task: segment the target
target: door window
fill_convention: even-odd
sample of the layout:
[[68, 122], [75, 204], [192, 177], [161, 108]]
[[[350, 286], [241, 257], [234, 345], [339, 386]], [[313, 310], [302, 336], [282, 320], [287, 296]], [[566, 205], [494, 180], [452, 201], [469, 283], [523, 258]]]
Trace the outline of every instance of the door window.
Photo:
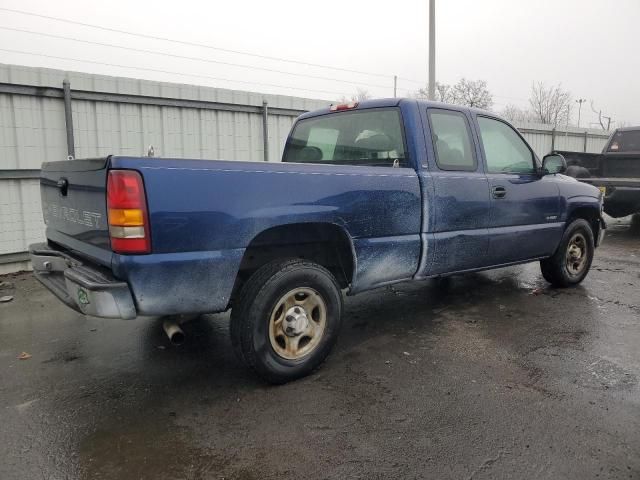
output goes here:
[[459, 112], [435, 109], [429, 109], [429, 120], [431, 128], [432, 141], [434, 146], [436, 161], [439, 168], [443, 170], [466, 171], [475, 171], [477, 167], [477, 163], [473, 151], [470, 130], [465, 115]]
[[529, 147], [513, 128], [501, 121], [485, 117], [477, 117], [479, 126], [481, 139], [487, 164], [488, 173], [532, 173], [535, 171], [533, 154]]

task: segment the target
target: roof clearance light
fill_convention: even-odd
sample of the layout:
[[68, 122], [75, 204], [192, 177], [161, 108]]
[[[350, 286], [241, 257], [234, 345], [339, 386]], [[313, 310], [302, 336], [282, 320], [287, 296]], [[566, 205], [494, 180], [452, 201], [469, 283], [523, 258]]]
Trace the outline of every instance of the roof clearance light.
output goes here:
[[358, 102], [349, 102], [351, 103], [343, 104], [334, 104], [330, 106], [330, 111], [334, 112], [335, 111], [342, 111], [356, 108], [358, 106]]

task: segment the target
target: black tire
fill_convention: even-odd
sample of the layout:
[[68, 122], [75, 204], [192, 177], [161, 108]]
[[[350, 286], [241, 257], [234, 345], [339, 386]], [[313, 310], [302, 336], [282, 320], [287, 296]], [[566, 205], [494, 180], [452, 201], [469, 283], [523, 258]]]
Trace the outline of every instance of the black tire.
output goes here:
[[[230, 332], [234, 349], [241, 360], [267, 382], [280, 384], [306, 376], [314, 370], [325, 360], [335, 343], [341, 325], [342, 303], [342, 293], [334, 276], [325, 268], [315, 263], [299, 259], [272, 262], [258, 269], [244, 285], [237, 300], [234, 304], [231, 315]], [[293, 359], [284, 358], [275, 350], [270, 337], [272, 316], [281, 299], [293, 290], [306, 288], [315, 291], [324, 303], [323, 330], [318, 340], [314, 340], [314, 348], [306, 355]]]
[[[576, 285], [583, 281], [589, 271], [594, 256], [595, 246], [593, 231], [589, 223], [583, 219], [576, 219], [569, 224], [565, 230], [561, 241], [554, 255], [540, 262], [543, 277], [550, 283], [557, 287], [567, 287]], [[583, 253], [584, 256], [579, 268], [574, 267], [578, 263], [570, 256], [569, 249], [573, 246], [579, 246], [583, 243], [583, 248], [579, 248]], [[578, 244], [574, 243], [578, 238]], [[568, 266], [571, 262], [572, 266]]]

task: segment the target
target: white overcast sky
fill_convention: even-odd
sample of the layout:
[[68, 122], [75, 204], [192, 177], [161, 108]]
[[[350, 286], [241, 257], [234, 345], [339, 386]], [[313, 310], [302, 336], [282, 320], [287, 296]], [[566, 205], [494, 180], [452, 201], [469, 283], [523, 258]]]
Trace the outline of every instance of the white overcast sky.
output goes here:
[[[138, 33], [170, 38], [234, 50], [386, 75], [374, 76], [276, 61], [192, 46], [142, 38], [0, 10], [0, 26], [230, 63], [234, 63], [341, 80], [324, 80], [138, 52], [45, 37], [0, 28], [0, 63], [28, 65], [273, 93], [330, 99], [353, 93], [359, 85], [379, 97], [392, 96], [393, 74], [399, 77], [399, 95], [411, 94], [427, 77], [428, 0], [359, 1], [339, 0], [296, 0], [173, 1], [2, 0], [0, 6]], [[590, 108], [589, 101], [619, 122], [640, 124], [640, 55], [637, 51], [640, 0], [541, 0], [533, 1], [497, 0], [436, 0], [437, 80], [451, 84], [463, 77], [486, 80], [494, 97], [494, 109], [499, 111], [507, 102], [525, 108], [532, 82], [560, 83], [576, 97], [590, 100], [582, 106], [582, 127], [597, 121]], [[49, 57], [53, 56], [173, 72], [167, 73], [94, 64]], [[49, 55], [45, 57], [9, 52], [5, 49]]]

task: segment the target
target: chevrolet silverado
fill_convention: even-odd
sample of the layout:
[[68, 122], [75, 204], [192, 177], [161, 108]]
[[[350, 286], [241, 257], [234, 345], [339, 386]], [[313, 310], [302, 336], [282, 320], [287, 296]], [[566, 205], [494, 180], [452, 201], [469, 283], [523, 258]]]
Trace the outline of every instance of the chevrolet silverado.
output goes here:
[[[122, 319], [231, 311], [230, 337], [240, 359], [268, 382], [281, 383], [309, 374], [327, 357], [340, 330], [344, 293], [353, 294], [399, 282], [412, 281], [539, 261], [543, 277], [561, 288], [580, 283], [588, 273], [595, 249], [603, 237], [602, 194], [597, 188], [561, 174], [567, 166], [562, 156], [553, 153], [541, 161], [514, 127], [491, 112], [413, 99], [386, 99], [336, 105], [299, 116], [289, 135], [281, 162], [250, 162], [115, 156], [104, 158], [43, 163], [41, 192], [47, 242], [29, 247], [36, 277], [70, 307], [86, 315]], [[169, 320], [164, 326], [171, 336], [181, 330]]]

